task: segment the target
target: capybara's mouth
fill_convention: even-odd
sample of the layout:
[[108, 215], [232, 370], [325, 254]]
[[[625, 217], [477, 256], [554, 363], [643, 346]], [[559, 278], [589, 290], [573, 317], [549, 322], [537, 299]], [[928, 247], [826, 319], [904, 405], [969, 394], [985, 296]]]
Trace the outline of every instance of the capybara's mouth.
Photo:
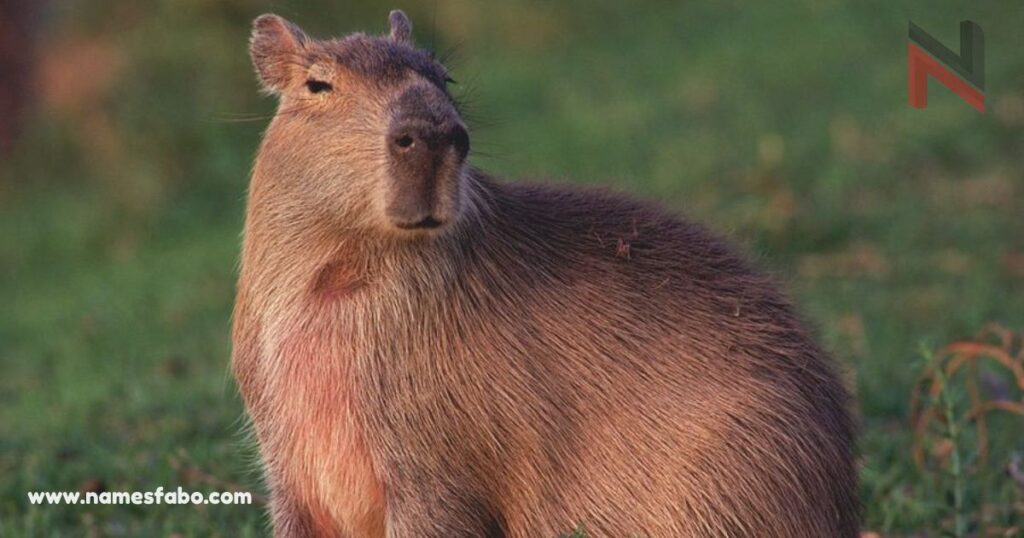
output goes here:
[[438, 220], [432, 216], [428, 216], [414, 223], [396, 223], [397, 227], [404, 230], [426, 230], [435, 229], [443, 225], [443, 221]]

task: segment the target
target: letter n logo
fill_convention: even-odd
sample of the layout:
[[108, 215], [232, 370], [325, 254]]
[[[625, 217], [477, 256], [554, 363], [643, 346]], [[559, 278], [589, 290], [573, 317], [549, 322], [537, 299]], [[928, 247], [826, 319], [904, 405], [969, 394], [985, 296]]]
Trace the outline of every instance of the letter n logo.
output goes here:
[[908, 101], [913, 108], [925, 108], [927, 104], [927, 79], [929, 75], [947, 87], [980, 112], [985, 112], [984, 81], [984, 37], [981, 27], [972, 21], [966, 20], [960, 22], [960, 56], [955, 54], [926, 32], [911, 21], [909, 25], [908, 61]]

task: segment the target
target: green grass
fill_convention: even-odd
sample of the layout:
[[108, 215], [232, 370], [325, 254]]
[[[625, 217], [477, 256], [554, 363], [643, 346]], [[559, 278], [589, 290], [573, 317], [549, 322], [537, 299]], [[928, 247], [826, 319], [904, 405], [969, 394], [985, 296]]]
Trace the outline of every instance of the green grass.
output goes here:
[[[1024, 13], [1005, 2], [849, 2], [814, 0], [756, 4], [705, 0], [665, 3], [507, 1], [486, 6], [454, 0], [396, 4], [410, 12], [419, 42], [454, 52], [453, 69], [473, 124], [474, 163], [496, 173], [602, 184], [663, 201], [731, 235], [784, 280], [848, 372], [862, 414], [862, 494], [867, 507], [865, 529], [907, 536], [942, 527], [949, 509], [934, 476], [917, 471], [910, 456], [909, 394], [921, 368], [918, 350], [923, 341], [935, 346], [973, 334], [989, 320], [1024, 329], [1024, 51], [1017, 40]], [[256, 536], [266, 534], [262, 507], [29, 507], [27, 490], [73, 490], [98, 479], [110, 490], [219, 489], [225, 483], [261, 494], [254, 450], [245, 438], [240, 403], [228, 371], [230, 312], [247, 173], [272, 100], [259, 96], [245, 48], [250, 19], [272, 9], [319, 35], [384, 30], [387, 8], [368, 2], [153, 1], [144, 8], [123, 0], [102, 0], [54, 8], [43, 50], [74, 40], [102, 45], [122, 67], [100, 90], [77, 97], [85, 104], [66, 106], [44, 97], [14, 154], [0, 164], [0, 536]], [[979, 114], [934, 82], [928, 109], [915, 111], [906, 104], [906, 22], [910, 18], [955, 50], [958, 20], [970, 17], [986, 31], [989, 113]], [[985, 503], [1009, 507], [1018, 496], [993, 462], [985, 475], [965, 475], [966, 508], [981, 512], [979, 484], [989, 484]], [[1010, 422], [993, 439], [1004, 455], [1024, 442]]]

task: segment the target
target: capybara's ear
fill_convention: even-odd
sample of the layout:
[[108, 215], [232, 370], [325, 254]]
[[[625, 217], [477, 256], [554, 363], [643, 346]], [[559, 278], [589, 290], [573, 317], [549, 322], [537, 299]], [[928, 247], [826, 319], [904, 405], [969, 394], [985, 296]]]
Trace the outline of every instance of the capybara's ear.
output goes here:
[[271, 93], [278, 93], [288, 86], [292, 79], [303, 68], [305, 47], [309, 39], [298, 26], [276, 15], [264, 14], [255, 19], [250, 40], [250, 55], [259, 78], [264, 88]]
[[389, 15], [389, 19], [390, 31], [389, 36], [392, 40], [397, 42], [412, 45], [412, 23], [403, 11], [399, 10], [392, 10]]

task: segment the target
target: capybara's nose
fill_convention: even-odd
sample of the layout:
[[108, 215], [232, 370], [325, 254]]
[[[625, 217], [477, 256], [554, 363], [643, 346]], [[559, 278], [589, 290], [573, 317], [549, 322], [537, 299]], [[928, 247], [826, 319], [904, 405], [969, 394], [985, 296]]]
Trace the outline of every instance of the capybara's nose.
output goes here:
[[417, 118], [413, 118], [395, 123], [389, 133], [389, 149], [394, 158], [402, 161], [413, 170], [420, 171], [426, 175], [432, 173], [450, 153], [459, 161], [464, 160], [469, 151], [469, 138], [467, 130], [458, 122], [452, 120], [437, 126], [429, 121]]
[[452, 192], [457, 181], [457, 174], [469, 150], [469, 136], [464, 126], [457, 120], [437, 121], [418, 116], [412, 116], [395, 121], [387, 135], [387, 144], [391, 160], [390, 168], [392, 181], [388, 205], [386, 209], [388, 216], [397, 227], [411, 229], [439, 227], [447, 215], [443, 193]]

